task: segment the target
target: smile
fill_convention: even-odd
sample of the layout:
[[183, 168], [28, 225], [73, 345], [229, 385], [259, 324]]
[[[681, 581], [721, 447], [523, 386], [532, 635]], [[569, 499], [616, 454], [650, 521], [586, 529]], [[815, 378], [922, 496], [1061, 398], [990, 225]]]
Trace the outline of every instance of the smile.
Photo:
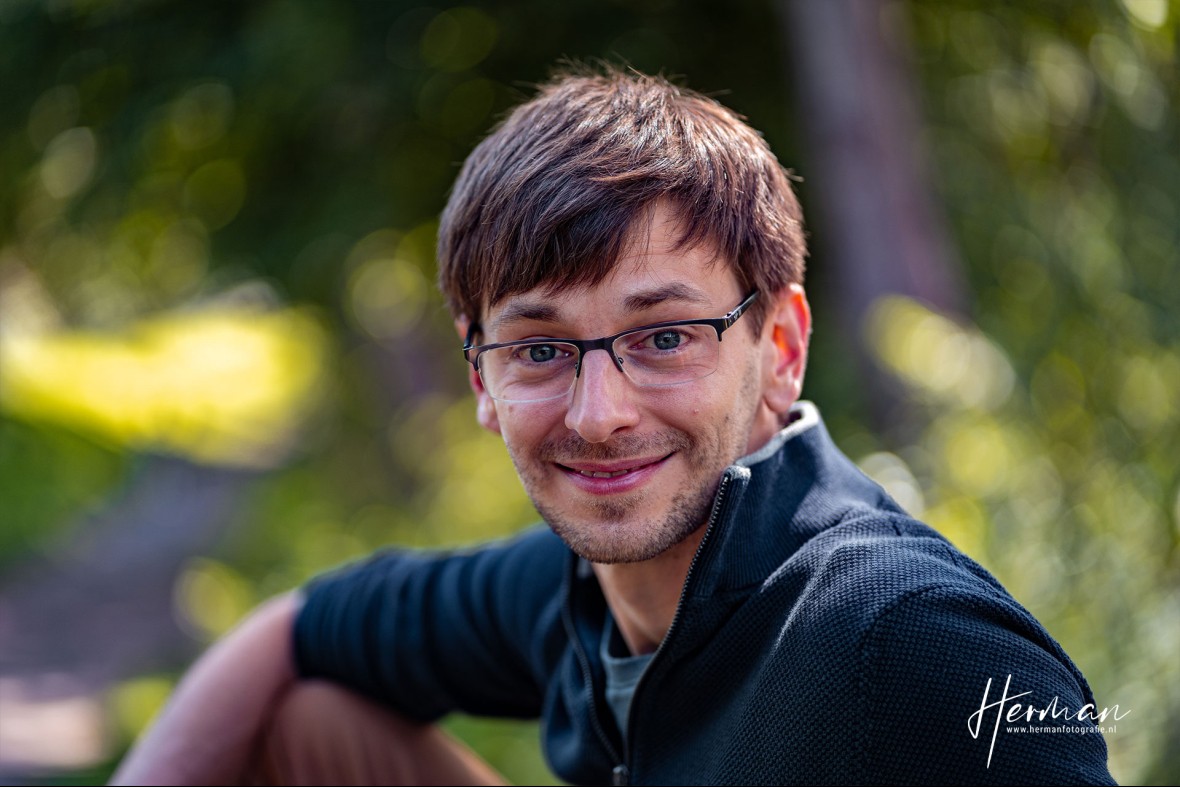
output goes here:
[[568, 478], [585, 491], [597, 494], [612, 494], [628, 491], [643, 483], [665, 463], [675, 452], [663, 456], [648, 458], [639, 458], [610, 463], [580, 463], [568, 464], [554, 463], [565, 473]]
[[591, 466], [583, 465], [579, 467], [570, 465], [558, 465], [565, 469], [590, 478], [609, 478], [618, 477], [645, 468], [662, 461], [670, 456], [669, 455], [649, 460], [642, 460], [621, 469], [601, 469], [597, 466]]

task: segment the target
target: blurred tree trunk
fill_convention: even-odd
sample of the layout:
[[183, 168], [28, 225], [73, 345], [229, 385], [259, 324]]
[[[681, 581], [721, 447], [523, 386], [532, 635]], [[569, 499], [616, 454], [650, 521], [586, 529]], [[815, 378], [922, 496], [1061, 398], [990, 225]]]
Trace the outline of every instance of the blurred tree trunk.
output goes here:
[[914, 77], [906, 60], [904, 26], [895, 15], [905, 7], [876, 0], [780, 0], [779, 9], [789, 61], [789, 76], [797, 95], [795, 110], [805, 135], [809, 165], [802, 174], [807, 182], [825, 282], [829, 282], [843, 339], [856, 356], [870, 412], [878, 427], [895, 432], [908, 420], [901, 387], [873, 359], [865, 335], [865, 320], [877, 299], [890, 294], [910, 296], [948, 314], [962, 312], [963, 296], [960, 266], [932, 193], [922, 149], [923, 140]]

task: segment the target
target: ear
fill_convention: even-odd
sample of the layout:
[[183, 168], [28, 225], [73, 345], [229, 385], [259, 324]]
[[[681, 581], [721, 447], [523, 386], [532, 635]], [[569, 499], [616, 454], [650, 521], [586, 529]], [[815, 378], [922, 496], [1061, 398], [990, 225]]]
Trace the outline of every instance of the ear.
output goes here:
[[785, 414], [801, 396], [811, 327], [811, 314], [804, 290], [800, 284], [791, 284], [773, 295], [762, 330], [762, 346], [764, 355], [763, 398], [766, 405], [775, 413]]
[[[468, 363], [468, 380], [477, 400], [477, 420], [480, 425], [497, 435], [501, 433], [494, 401], [487, 393], [483, 386], [481, 378], [473, 366]], [[460, 316], [454, 323], [461, 340], [465, 340], [470, 323], [470, 319], [465, 316]]]

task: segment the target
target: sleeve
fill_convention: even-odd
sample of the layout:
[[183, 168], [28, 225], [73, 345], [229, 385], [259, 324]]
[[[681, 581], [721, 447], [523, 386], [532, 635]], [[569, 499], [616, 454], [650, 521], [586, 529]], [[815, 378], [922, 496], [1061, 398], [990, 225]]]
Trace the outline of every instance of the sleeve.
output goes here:
[[1107, 748], [1099, 729], [1114, 719], [1094, 720], [1101, 712], [1083, 676], [1060, 647], [1031, 615], [1008, 597], [979, 590], [937, 587], [913, 592], [881, 612], [862, 639], [861, 666], [866, 773], [877, 783], [980, 784], [1115, 784], [1107, 768]]
[[300, 676], [334, 680], [420, 721], [432, 721], [455, 709], [477, 715], [536, 717], [541, 708], [547, 651], [560, 624], [561, 589], [567, 553], [563, 544], [546, 528], [537, 528], [502, 544], [456, 554], [429, 554], [388, 551], [313, 581], [305, 590], [305, 602], [294, 626], [294, 651]]

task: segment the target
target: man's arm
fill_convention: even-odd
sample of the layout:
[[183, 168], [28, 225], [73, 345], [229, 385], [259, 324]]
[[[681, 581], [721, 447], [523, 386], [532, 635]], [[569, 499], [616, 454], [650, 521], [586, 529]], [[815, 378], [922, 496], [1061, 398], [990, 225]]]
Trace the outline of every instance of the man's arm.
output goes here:
[[247, 764], [257, 738], [276, 703], [297, 677], [292, 650], [292, 630], [303, 598], [295, 592], [269, 600], [198, 660], [185, 676], [162, 713], [126, 757], [112, 779], [112, 784], [228, 784], [238, 780]]
[[504, 541], [465, 552], [437, 553], [388, 550], [309, 583], [294, 635], [296, 661], [302, 678], [330, 680], [389, 707], [416, 722], [431, 723], [454, 711], [486, 716], [534, 718], [541, 713], [548, 676], [561, 653], [561, 589], [569, 551], [549, 529], [541, 526]]

